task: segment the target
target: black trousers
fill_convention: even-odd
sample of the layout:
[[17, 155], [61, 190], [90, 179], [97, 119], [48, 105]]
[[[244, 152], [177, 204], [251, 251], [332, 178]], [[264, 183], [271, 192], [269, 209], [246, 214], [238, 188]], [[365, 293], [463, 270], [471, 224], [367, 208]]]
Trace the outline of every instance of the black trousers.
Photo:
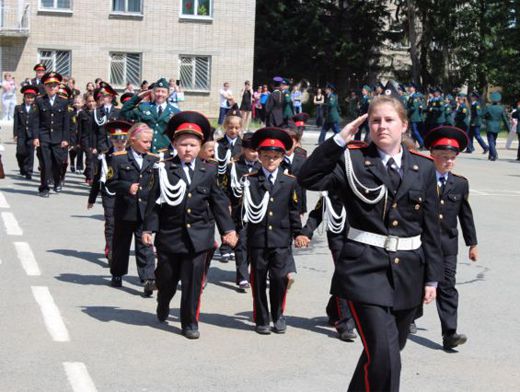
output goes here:
[[363, 350], [351, 380], [348, 391], [399, 391], [401, 365], [400, 352], [405, 346], [409, 330], [409, 326], [415, 314], [415, 308], [411, 309], [395, 311], [389, 308], [376, 305], [348, 301], [350, 309], [354, 318], [363, 346]]
[[135, 253], [138, 275], [141, 280], [155, 279], [155, 264], [153, 248], [145, 245], [141, 242], [142, 230], [142, 221], [125, 221], [118, 219], [114, 219], [114, 228], [112, 244], [112, 259], [110, 271], [113, 276], [122, 276], [128, 273], [129, 256], [132, 237], [134, 237], [135, 247]]
[[37, 152], [40, 168], [40, 185], [39, 190], [40, 192], [49, 190], [49, 183], [52, 178], [55, 187], [61, 184], [63, 167], [67, 160], [67, 148], [62, 148], [60, 144], [51, 144], [47, 142], [41, 142]]
[[[349, 308], [348, 302], [346, 299], [336, 296], [331, 295], [329, 299], [328, 303], [326, 307], [326, 312], [329, 318], [329, 321], [334, 323], [334, 325], [339, 334], [347, 330], [353, 330], [355, 325], [352, 315]], [[341, 248], [330, 248], [333, 259], [335, 265], [341, 252]]]
[[198, 330], [198, 322], [200, 311], [200, 304], [203, 287], [203, 283], [205, 276], [205, 270], [207, 255], [208, 251], [186, 254], [178, 254], [170, 253], [158, 248], [158, 259], [157, 268], [155, 272], [158, 291], [157, 298], [159, 302], [165, 302], [169, 303], [174, 296], [176, 292], [179, 280], [182, 282], [182, 291], [180, 311], [182, 329]]
[[268, 326], [270, 322], [266, 292], [267, 286], [267, 275], [269, 272], [269, 296], [271, 311], [271, 318], [274, 323], [283, 315], [287, 290], [287, 262], [291, 256], [289, 247], [284, 248], [249, 248], [248, 251], [251, 263], [251, 281], [253, 297], [253, 317], [256, 325]]
[[444, 280], [438, 283], [436, 303], [441, 324], [442, 336], [450, 335], [456, 332], [457, 328], [458, 293], [455, 286], [456, 282], [456, 276], [457, 256], [444, 256]]
[[113, 247], [114, 221], [114, 213], [115, 197], [108, 196], [102, 192], [102, 204], [104, 212], [104, 224], [105, 246], [105, 251], [108, 256], [112, 251]]
[[17, 141], [16, 153], [16, 157], [21, 174], [24, 175], [28, 174], [31, 175], [33, 171], [34, 161], [34, 152], [33, 139], [26, 139], [18, 138]]
[[75, 146], [69, 150], [69, 154], [71, 169], [74, 169], [80, 171], [84, 169], [83, 158], [83, 151], [79, 146]]
[[97, 156], [93, 154], [90, 150], [91, 149], [86, 149], [84, 150], [85, 156], [85, 167], [84, 174], [86, 178], [86, 180], [93, 180], [94, 176], [94, 169], [96, 166]]
[[239, 234], [239, 240], [234, 250], [235, 255], [236, 273], [236, 283], [238, 284], [242, 281], [249, 281], [249, 274], [248, 270], [249, 262], [247, 251], [247, 230], [244, 226], [243, 228], [237, 227], [237, 231]]

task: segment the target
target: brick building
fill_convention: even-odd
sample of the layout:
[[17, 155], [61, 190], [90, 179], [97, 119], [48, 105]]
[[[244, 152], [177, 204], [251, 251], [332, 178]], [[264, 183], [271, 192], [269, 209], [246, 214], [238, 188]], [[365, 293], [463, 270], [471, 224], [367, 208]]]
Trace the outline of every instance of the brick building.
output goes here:
[[132, 82], [137, 88], [142, 80], [154, 81], [161, 77], [180, 79], [187, 101], [181, 104], [181, 108], [201, 111], [214, 118], [218, 113], [219, 98], [218, 91], [224, 81], [229, 81], [237, 99], [244, 80], [251, 80], [253, 72], [254, 32], [256, 2], [252, 0], [113, 0], [106, 1], [62, 0], [0, 0], [0, 64], [2, 75], [6, 72], [12, 72], [18, 83], [34, 75], [32, 68], [36, 62], [43, 61], [56, 71], [75, 78], [79, 89], [83, 91], [87, 82], [99, 77], [107, 81], [120, 90], [124, 90], [126, 82]]

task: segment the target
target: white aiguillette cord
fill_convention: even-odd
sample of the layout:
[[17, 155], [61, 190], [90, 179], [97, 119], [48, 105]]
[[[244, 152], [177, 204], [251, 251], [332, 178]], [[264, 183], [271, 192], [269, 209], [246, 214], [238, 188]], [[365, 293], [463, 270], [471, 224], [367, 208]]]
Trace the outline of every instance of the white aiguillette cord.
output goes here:
[[227, 166], [230, 160], [231, 156], [231, 149], [227, 149], [226, 152], [224, 159], [220, 157], [218, 152], [220, 144], [216, 143], [215, 153], [215, 157], [218, 163], [218, 174], [221, 175], [225, 174]]
[[230, 186], [234, 197], [238, 198], [242, 197], [243, 191], [243, 186], [239, 179], [238, 178], [236, 166], [235, 162], [232, 159], [231, 163], [230, 172]]
[[[368, 204], [376, 204], [384, 198], [386, 199], [388, 194], [388, 190], [384, 184], [373, 188], [369, 188], [362, 184], [357, 178], [355, 174], [350, 156], [349, 148], [346, 148], [344, 154], [345, 162], [345, 166], [346, 176], [351, 189], [358, 198], [364, 202]], [[365, 191], [366, 195], [372, 192], [379, 192], [377, 196], [372, 200], [365, 196], [358, 188], [358, 187]]]
[[243, 184], [244, 185], [243, 192], [243, 220], [245, 223], [249, 222], [255, 224], [260, 223], [264, 218], [267, 211], [270, 195], [268, 191], [265, 192], [262, 201], [257, 205], [253, 203], [250, 191], [250, 183], [248, 179], [244, 179]]
[[96, 115], [97, 110], [94, 110], [94, 118], [97, 125], [100, 126], [104, 125], [107, 121], [107, 118], [106, 113], [100, 120], [97, 115], [97, 113]]
[[161, 204], [166, 203], [171, 206], [176, 206], [180, 204], [184, 198], [187, 187], [186, 182], [182, 179], [179, 180], [176, 185], [171, 185], [168, 179], [167, 171], [166, 171], [164, 162], [159, 162], [154, 164], [154, 168], [158, 170], [159, 183], [160, 187], [160, 197], [156, 200], [156, 204]]
[[343, 205], [340, 214], [337, 214], [334, 210], [330, 199], [327, 191], [322, 191], [323, 203], [323, 221], [326, 222], [327, 230], [335, 234], [340, 234], [344, 230], [346, 219], [346, 211]]
[[[108, 171], [108, 166], [106, 160], [105, 154], [101, 152], [98, 156], [98, 158], [101, 162], [101, 173], [99, 182], [104, 185], [106, 182]], [[117, 193], [113, 192], [113, 193], [109, 191], [107, 187], [105, 187], [105, 191], [109, 196], [113, 196]]]

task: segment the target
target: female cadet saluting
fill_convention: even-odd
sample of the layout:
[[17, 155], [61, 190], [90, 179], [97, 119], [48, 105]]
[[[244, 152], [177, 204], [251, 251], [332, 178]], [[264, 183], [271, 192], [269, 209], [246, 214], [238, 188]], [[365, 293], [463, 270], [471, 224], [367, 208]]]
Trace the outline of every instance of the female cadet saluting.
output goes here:
[[[409, 325], [420, 302], [430, 303], [436, 297], [436, 283], [443, 279], [443, 270], [438, 223], [438, 206], [435, 169], [431, 159], [407, 150], [401, 144], [401, 135], [406, 132], [408, 124], [405, 110], [400, 100], [395, 97], [385, 95], [374, 98], [367, 113], [347, 125], [341, 132], [318, 147], [302, 167], [298, 179], [301, 185], [312, 190], [335, 190], [343, 202], [350, 228], [344, 245], [336, 264], [330, 293], [347, 299], [364, 348], [350, 383], [349, 391], [368, 390], [398, 391], [401, 365], [400, 350], [405, 346]], [[347, 146], [368, 116], [371, 142], [368, 146]]]

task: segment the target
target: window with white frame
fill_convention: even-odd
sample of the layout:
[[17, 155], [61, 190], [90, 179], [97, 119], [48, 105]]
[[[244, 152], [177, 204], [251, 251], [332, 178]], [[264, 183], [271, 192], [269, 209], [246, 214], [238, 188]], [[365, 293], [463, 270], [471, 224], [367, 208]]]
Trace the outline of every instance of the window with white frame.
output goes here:
[[48, 71], [52, 71], [57, 72], [63, 76], [71, 76], [71, 52], [67, 51], [47, 49], [40, 49], [38, 52], [40, 62], [46, 65]]
[[72, 0], [40, 0], [40, 9], [45, 10], [71, 10], [72, 8]]
[[181, 87], [186, 90], [199, 91], [210, 91], [211, 59], [209, 56], [182, 56], [180, 56], [180, 79]]
[[213, 0], [181, 0], [181, 16], [190, 17], [195, 17], [208, 18], [212, 16], [212, 5]]
[[118, 13], [123, 13], [142, 14], [143, 0], [112, 0], [112, 11]]
[[125, 88], [127, 83], [131, 83], [135, 85], [139, 85], [141, 81], [141, 53], [124, 53], [114, 52], [110, 54], [110, 84], [116, 88]]

